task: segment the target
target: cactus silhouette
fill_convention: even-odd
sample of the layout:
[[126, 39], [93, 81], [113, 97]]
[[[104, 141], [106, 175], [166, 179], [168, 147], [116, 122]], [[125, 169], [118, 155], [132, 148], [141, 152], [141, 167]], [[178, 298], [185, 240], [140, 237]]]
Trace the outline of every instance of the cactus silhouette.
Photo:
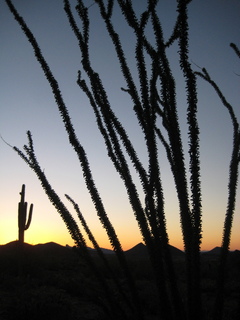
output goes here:
[[[30, 205], [28, 220], [27, 219], [27, 205], [28, 205], [26, 201], [25, 203], [25, 186], [23, 183], [22, 188], [22, 189], [20, 193], [21, 197], [21, 199], [18, 205], [18, 221], [19, 239], [19, 243], [22, 244], [24, 243], [24, 233], [29, 227], [31, 222], [33, 210], [33, 204]], [[27, 221], [27, 223], [26, 224], [26, 219]]]

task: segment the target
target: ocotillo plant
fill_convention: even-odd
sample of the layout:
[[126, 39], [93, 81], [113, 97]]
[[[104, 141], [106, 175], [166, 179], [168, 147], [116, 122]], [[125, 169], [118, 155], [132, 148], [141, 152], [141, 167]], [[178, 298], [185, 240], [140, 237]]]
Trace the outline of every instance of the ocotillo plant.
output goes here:
[[[232, 224], [235, 206], [240, 158], [240, 125], [233, 108], [204, 68], [199, 72], [194, 71], [189, 52], [189, 18], [188, 7], [192, 0], [178, 0], [176, 22], [170, 37], [166, 39], [160, 18], [157, 0], [144, 1], [146, 4], [140, 16], [133, 6], [134, 1], [110, 0], [97, 0], [93, 3], [104, 24], [115, 51], [124, 83], [121, 89], [131, 99], [134, 113], [138, 122], [144, 142], [142, 146], [146, 156], [146, 163], [141, 161], [134, 144], [115, 112], [100, 74], [92, 61], [91, 48], [91, 21], [95, 19], [90, 10], [92, 6], [87, 1], [77, 0], [78, 5], [73, 10], [72, 1], [64, 0], [64, 10], [79, 47], [81, 65], [78, 74], [77, 83], [81, 91], [85, 94], [94, 113], [99, 131], [104, 141], [108, 155], [125, 187], [132, 210], [137, 222], [143, 240], [147, 247], [155, 279], [159, 309], [157, 311], [160, 320], [202, 320], [205, 312], [202, 301], [200, 250], [202, 234], [202, 195], [200, 153], [200, 129], [198, 119], [198, 96], [197, 77], [204, 79], [213, 87], [230, 116], [233, 127], [232, 155], [229, 166], [228, 199], [223, 231], [222, 252], [220, 259], [219, 283], [217, 285], [214, 319], [223, 319], [224, 284], [227, 254], [229, 248]], [[142, 305], [118, 236], [106, 210], [93, 176], [87, 154], [75, 129], [57, 80], [54, 76], [33, 34], [10, 0], [5, 1], [27, 38], [51, 88], [70, 143], [74, 150], [81, 165], [84, 180], [101, 223], [116, 254], [128, 287], [130, 306], [134, 306], [128, 319], [143, 319], [146, 315], [139, 310]], [[186, 258], [186, 296], [182, 294], [169, 247], [169, 238], [167, 229], [164, 190], [161, 175], [161, 161], [163, 154], [159, 154], [160, 145], [164, 150], [171, 170], [179, 205], [180, 221]], [[63, 219], [76, 245], [86, 252], [86, 261], [91, 265], [86, 246], [86, 242], [76, 221], [53, 188], [40, 165], [36, 156], [31, 132], [27, 131], [28, 144], [23, 146], [23, 151], [16, 147], [14, 149], [36, 174], [48, 197]], [[187, 143], [185, 147], [179, 116], [182, 107], [177, 98], [181, 85], [174, 76], [174, 67], [168, 50], [176, 47], [177, 61], [185, 83], [185, 93], [186, 103], [185, 112], [188, 135]], [[135, 41], [134, 51], [131, 53], [136, 69], [129, 63], [120, 34], [116, 27], [116, 9], [120, 12], [126, 24], [133, 32]], [[82, 225], [94, 247], [99, 248], [96, 242], [75, 202], [68, 198], [75, 208]], [[106, 281], [105, 285], [108, 296], [114, 300], [115, 294], [109, 294]], [[239, 57], [239, 48], [233, 44], [232, 47]], [[112, 311], [117, 314], [115, 306], [117, 301], [112, 302]]]
[[[20, 193], [21, 197], [21, 199], [18, 205], [18, 223], [19, 239], [19, 243], [22, 244], [24, 243], [24, 233], [29, 227], [31, 222], [33, 210], [33, 204], [30, 205], [28, 220], [27, 219], [27, 205], [28, 205], [26, 201], [25, 203], [25, 186], [23, 183], [22, 188], [22, 189]], [[27, 223], [26, 224], [26, 219], [27, 221]]]

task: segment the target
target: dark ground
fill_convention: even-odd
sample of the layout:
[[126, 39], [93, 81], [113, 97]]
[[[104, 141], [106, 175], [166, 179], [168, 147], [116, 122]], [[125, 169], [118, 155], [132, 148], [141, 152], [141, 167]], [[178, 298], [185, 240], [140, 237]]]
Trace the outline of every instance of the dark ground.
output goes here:
[[[76, 249], [60, 246], [54, 243], [34, 246], [25, 244], [23, 255], [24, 259], [20, 259], [17, 242], [13, 242], [0, 247], [0, 320], [14, 320], [18, 318], [37, 320], [41, 319], [48, 320], [95, 320], [116, 319], [117, 315], [113, 315], [111, 310], [118, 310], [119, 305], [109, 310], [109, 300], [106, 296], [103, 288], [81, 256], [76, 253]], [[140, 297], [142, 308], [147, 320], [157, 320], [158, 301], [156, 288], [145, 246], [140, 244], [125, 253], [132, 269]], [[232, 320], [239, 319], [240, 313], [240, 251], [229, 253], [224, 315], [224, 320]], [[202, 254], [202, 294], [205, 316], [206, 320], [211, 320], [211, 310], [215, 294], [215, 284], [218, 261], [218, 250], [216, 249], [211, 252]], [[179, 286], [184, 299], [186, 288], [185, 282], [184, 253], [176, 248], [171, 247], [179, 282]], [[116, 297], [116, 301], [122, 305], [124, 299], [120, 297], [111, 277], [96, 255], [95, 251], [91, 250], [91, 255], [110, 287], [112, 297]], [[106, 251], [105, 255], [112, 266], [116, 275], [127, 294], [128, 290], [114, 254]]]

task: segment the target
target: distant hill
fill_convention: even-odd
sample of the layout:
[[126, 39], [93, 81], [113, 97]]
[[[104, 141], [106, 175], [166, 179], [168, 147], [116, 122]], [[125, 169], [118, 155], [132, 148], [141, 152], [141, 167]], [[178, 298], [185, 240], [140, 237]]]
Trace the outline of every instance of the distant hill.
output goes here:
[[[110, 249], [101, 248], [102, 252], [106, 255], [110, 255], [114, 254], [114, 251]], [[95, 254], [97, 254], [96, 250], [93, 248], [88, 248], [90, 252], [90, 253], [94, 255]]]
[[[240, 251], [238, 250], [234, 250], [236, 251], [229, 251], [228, 254], [228, 258], [227, 256], [228, 263], [233, 264], [239, 265], [238, 266], [239, 269], [240, 267]], [[220, 255], [221, 251], [221, 247], [216, 247], [209, 251], [207, 251], [202, 253], [202, 257], [203, 257], [207, 259], [213, 259], [217, 260]], [[239, 275], [240, 277], [240, 272]]]
[[49, 243], [41, 244], [34, 245], [34, 250], [39, 252], [46, 253], [60, 253], [64, 251], [68, 250], [68, 248], [53, 242], [47, 242]]
[[[0, 251], [11, 250], [15, 250], [17, 247], [18, 249], [19, 243], [16, 239], [16, 241], [13, 241], [8, 243], [4, 245], [0, 245]], [[27, 243], [24, 243], [24, 247], [29, 248], [33, 246]]]
[[125, 251], [125, 253], [127, 256], [136, 257], [146, 257], [148, 254], [146, 246], [142, 243], [139, 243], [130, 249]]
[[[73, 248], [69, 246], [63, 246], [54, 242], [48, 242], [48, 243], [33, 245], [27, 244], [29, 243], [24, 243], [24, 247], [28, 250], [33, 250], [39, 252], [45, 253], [58, 252], [68, 251]], [[143, 243], [139, 243], [130, 249], [124, 252], [128, 255], [137, 256], [144, 256], [148, 255], [147, 248]], [[1, 251], [16, 250], [18, 247], [18, 241], [13, 241], [4, 245], [0, 245], [0, 253]], [[180, 250], [173, 246], [169, 245], [171, 251], [173, 255], [179, 255], [183, 256], [184, 252]], [[114, 251], [110, 249], [101, 248], [102, 251], [106, 254], [114, 254]], [[93, 253], [97, 251], [93, 248], [88, 248], [91, 253]]]
[[[59, 253], [68, 250], [67, 247], [65, 247], [53, 242], [49, 242], [49, 243], [33, 245], [27, 244], [29, 243], [24, 243], [24, 248], [26, 252], [30, 252], [47, 253], [54, 253], [58, 252]], [[19, 249], [19, 245], [18, 241], [14, 241], [4, 245], [0, 245], [0, 252], [12, 252]]]
[[221, 247], [216, 247], [212, 249], [212, 250], [204, 252], [203, 254], [212, 255], [220, 255], [221, 249]]
[[[73, 247], [60, 245], [54, 242], [49, 242], [43, 244], [31, 245], [27, 243], [24, 243], [25, 252], [31, 253], [35, 255], [43, 256], [47, 255], [48, 256], [68, 256], [72, 255]], [[126, 256], [133, 259], [137, 258], [138, 259], [148, 258], [148, 251], [146, 246], [142, 243], [138, 243], [138, 244], [134, 246], [130, 249], [125, 251]], [[13, 256], [15, 253], [18, 249], [18, 241], [13, 241], [4, 245], [0, 245], [0, 253], [12, 254]], [[173, 257], [178, 258], [184, 257], [185, 253], [181, 250], [173, 246], [169, 245], [170, 251]], [[221, 251], [221, 247], [216, 247], [211, 250], [202, 252], [202, 256], [219, 256]], [[113, 255], [114, 251], [109, 249], [101, 248], [104, 254], [109, 255]], [[233, 252], [230, 251], [230, 255], [238, 257], [240, 254], [240, 250], [236, 250]], [[97, 255], [96, 250], [92, 248], [88, 248], [92, 256]]]
[[180, 257], [184, 257], [185, 256], [185, 252], [184, 252], [181, 250], [173, 246], [169, 245], [170, 247], [170, 251], [172, 255], [176, 257], [176, 256]]
[[[142, 244], [144, 243], [140, 243], [138, 244], [132, 248], [126, 251], [125, 252], [126, 256], [130, 258], [140, 258], [138, 259], [148, 258], [148, 251], [146, 245]], [[171, 253], [173, 257], [178, 258], [176, 257], [180, 258], [185, 256], [185, 253], [177, 248], [173, 246], [169, 245], [169, 248]]]

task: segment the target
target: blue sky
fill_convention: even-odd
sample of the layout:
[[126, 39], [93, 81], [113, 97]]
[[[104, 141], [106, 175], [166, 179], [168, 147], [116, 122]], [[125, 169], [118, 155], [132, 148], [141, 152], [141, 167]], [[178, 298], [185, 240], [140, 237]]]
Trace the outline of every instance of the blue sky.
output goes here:
[[[80, 166], [74, 152], [69, 145], [51, 90], [34, 56], [31, 48], [24, 35], [9, 11], [5, 2], [0, 1], [0, 39], [1, 43], [0, 64], [0, 133], [8, 143], [20, 148], [27, 142], [26, 131], [31, 129], [38, 159], [54, 189], [62, 196], [67, 193], [78, 203], [86, 219], [102, 246], [109, 247], [106, 236], [99, 222], [84, 183]], [[103, 141], [98, 131], [93, 113], [87, 99], [76, 84], [77, 72], [80, 67], [80, 56], [78, 47], [65, 15], [61, 1], [22, 0], [13, 2], [32, 30], [53, 73], [58, 80], [77, 133], [88, 155], [94, 178], [113, 224], [126, 250], [142, 240], [127, 199], [124, 187], [107, 156]], [[236, 114], [240, 121], [239, 95], [240, 61], [229, 46], [230, 42], [235, 42], [240, 47], [240, 4], [238, 0], [193, 0], [189, 7], [190, 39], [190, 56], [193, 64], [206, 68], [235, 109]], [[203, 249], [210, 249], [221, 244], [221, 234], [226, 206], [228, 170], [232, 144], [232, 129], [229, 115], [210, 86], [199, 78], [198, 82], [199, 98], [199, 114], [203, 199]], [[21, 185], [25, 182], [27, 202], [34, 203], [33, 221], [25, 236], [26, 241], [33, 244], [51, 241], [72, 245], [72, 241], [63, 222], [47, 199], [35, 175], [10, 147], [0, 141], [0, 245], [17, 239], [17, 207]], [[101, 76], [114, 110], [126, 128], [136, 147], [142, 162], [146, 164], [146, 154], [142, 136], [131, 108], [131, 103], [126, 93], [120, 90], [125, 84], [120, 72], [111, 44], [98, 13], [96, 4], [89, 9], [92, 18], [91, 41], [92, 62]], [[170, 243], [182, 249], [181, 233], [176, 195], [168, 164], [160, 147], [162, 176], [165, 192], [166, 214]], [[185, 123], [186, 105], [183, 79], [179, 72], [175, 45], [168, 52], [177, 84], [179, 115], [182, 127], [183, 138], [187, 140], [187, 131]], [[170, 35], [176, 16], [176, 5], [174, 0], [160, 1], [159, 12], [166, 38]], [[122, 36], [124, 48], [134, 72], [134, 38], [116, 11], [116, 27]], [[240, 203], [238, 190], [231, 249], [240, 249], [240, 239], [238, 229], [240, 222]], [[132, 1], [140, 12], [146, 1]], [[94, 2], [89, 0], [89, 6]]]

